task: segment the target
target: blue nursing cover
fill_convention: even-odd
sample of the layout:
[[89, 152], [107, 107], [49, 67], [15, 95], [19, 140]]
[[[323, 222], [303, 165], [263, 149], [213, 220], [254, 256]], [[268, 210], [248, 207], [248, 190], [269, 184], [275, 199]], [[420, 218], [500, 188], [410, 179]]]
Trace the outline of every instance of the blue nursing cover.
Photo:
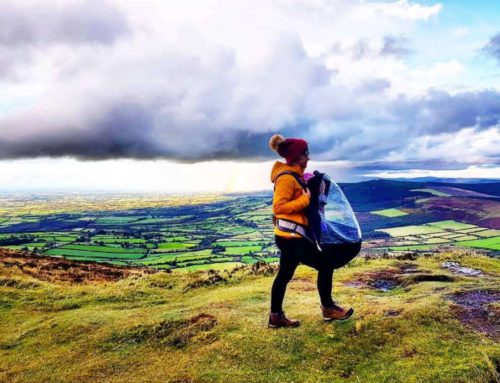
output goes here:
[[309, 206], [308, 216], [310, 225], [310, 230], [314, 241], [318, 243], [323, 249], [325, 245], [342, 244], [352, 244], [361, 243], [362, 237], [361, 230], [352, 208], [344, 194], [338, 185], [329, 178], [326, 174], [315, 171], [314, 176], [306, 183], [311, 191], [311, 202]]
[[[320, 214], [322, 215], [321, 224], [321, 233], [320, 244], [353, 243], [360, 242], [362, 236], [360, 227], [350, 204], [339, 186], [330, 180], [330, 188], [323, 208], [320, 207]], [[320, 204], [325, 197], [320, 196]]]

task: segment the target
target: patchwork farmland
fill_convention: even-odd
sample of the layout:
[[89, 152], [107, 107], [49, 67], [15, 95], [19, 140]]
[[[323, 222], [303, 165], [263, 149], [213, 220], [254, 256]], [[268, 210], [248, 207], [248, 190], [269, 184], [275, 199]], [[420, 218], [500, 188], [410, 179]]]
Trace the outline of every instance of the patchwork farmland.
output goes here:
[[[259, 262], [275, 262], [279, 260], [279, 252], [274, 243], [271, 206], [272, 193], [261, 193], [232, 195], [178, 196], [69, 195], [21, 195], [0, 193], [0, 247], [26, 251], [46, 256], [88, 261], [186, 271], [209, 269], [223, 269]], [[500, 186], [486, 185], [454, 186], [390, 181], [369, 181], [356, 184], [347, 184], [342, 186], [358, 217], [364, 238], [363, 252], [426, 251], [442, 247], [469, 247], [497, 255], [500, 250]]]
[[479, 248], [500, 251], [500, 230], [496, 230], [458, 222], [451, 220], [447, 221], [432, 222], [422, 225], [414, 225], [382, 229], [377, 230], [391, 235], [391, 246], [386, 247], [391, 251], [420, 250], [429, 249], [436, 245], [449, 245]]
[[[156, 199], [152, 205], [147, 198], [138, 197], [126, 204], [130, 206], [142, 205], [140, 209], [89, 211], [80, 210], [82, 206], [92, 205], [85, 197], [75, 198], [74, 203], [63, 201], [64, 210], [51, 211], [51, 206], [56, 204], [60, 196], [44, 199], [42, 205], [29, 199], [19, 206], [13, 200], [9, 200], [11, 208], [0, 217], [0, 247], [26, 251], [48, 256], [63, 257], [67, 259], [109, 263], [117, 265], [145, 266], [163, 269], [177, 269], [186, 271], [230, 268], [240, 265], [258, 262], [270, 262], [278, 260], [273, 237], [269, 196], [250, 195], [246, 196], [214, 196], [188, 200], [184, 197], [166, 196], [169, 203], [159, 209]], [[23, 209], [29, 204], [38, 214], [24, 214]], [[106, 205], [101, 199], [99, 204]], [[182, 203], [175, 199], [180, 198]]]

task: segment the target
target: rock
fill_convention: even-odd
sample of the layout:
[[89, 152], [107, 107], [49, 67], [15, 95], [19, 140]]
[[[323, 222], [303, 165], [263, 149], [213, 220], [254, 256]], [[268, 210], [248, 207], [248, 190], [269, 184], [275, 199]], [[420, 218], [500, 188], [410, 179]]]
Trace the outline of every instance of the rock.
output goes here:
[[456, 273], [468, 276], [478, 276], [483, 274], [484, 273], [480, 270], [466, 267], [461, 267], [459, 262], [447, 261], [441, 264], [441, 268], [447, 269], [455, 273]]

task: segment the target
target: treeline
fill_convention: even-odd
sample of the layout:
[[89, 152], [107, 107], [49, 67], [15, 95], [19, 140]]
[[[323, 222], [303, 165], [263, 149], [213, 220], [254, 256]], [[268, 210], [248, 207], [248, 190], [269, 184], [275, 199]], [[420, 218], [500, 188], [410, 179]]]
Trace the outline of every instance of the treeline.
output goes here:
[[36, 241], [35, 237], [31, 235], [24, 235], [22, 236], [12, 236], [5, 238], [0, 239], [0, 246], [23, 245], [21, 244], [31, 243]]

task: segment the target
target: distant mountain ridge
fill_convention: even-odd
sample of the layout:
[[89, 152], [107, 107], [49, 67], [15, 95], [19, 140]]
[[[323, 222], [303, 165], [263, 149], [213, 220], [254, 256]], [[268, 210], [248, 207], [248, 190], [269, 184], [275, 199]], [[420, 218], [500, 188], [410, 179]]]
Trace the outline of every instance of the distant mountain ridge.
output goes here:
[[392, 180], [402, 181], [415, 182], [429, 182], [452, 183], [467, 184], [484, 183], [496, 183], [500, 182], [500, 179], [494, 179], [472, 178], [451, 178], [429, 177], [418, 177], [414, 178], [393, 178]]

